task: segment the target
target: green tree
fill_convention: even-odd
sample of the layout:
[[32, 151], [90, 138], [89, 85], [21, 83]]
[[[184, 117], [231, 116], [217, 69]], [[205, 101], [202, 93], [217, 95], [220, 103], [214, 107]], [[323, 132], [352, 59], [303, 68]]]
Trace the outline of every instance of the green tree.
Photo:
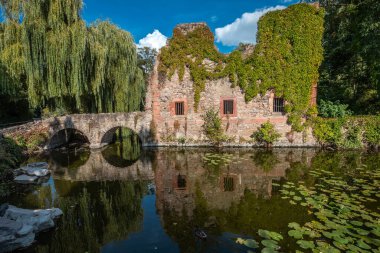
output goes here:
[[334, 102], [338, 100], [345, 104], [349, 104], [349, 109], [353, 110], [356, 114], [374, 114], [380, 112], [380, 31], [380, 2], [376, 0], [326, 0], [321, 2], [326, 9], [324, 43], [324, 61], [321, 68], [321, 77], [319, 85], [319, 99], [328, 100]]
[[158, 53], [156, 49], [147, 47], [142, 47], [137, 49], [138, 56], [137, 54], [138, 60], [138, 66], [143, 70], [145, 78], [149, 78], [149, 77], [152, 72], [153, 71], [156, 60], [157, 55]]
[[144, 93], [145, 85], [142, 70], [138, 68], [136, 47], [132, 37], [129, 33], [108, 22], [96, 22], [88, 27], [80, 15], [83, 4], [82, 0], [32, 0], [28, 1], [20, 0], [2, 0], [0, 3], [5, 19], [0, 25], [0, 95], [5, 95], [12, 98], [24, 93], [32, 107], [48, 107], [53, 110], [62, 108], [69, 112], [122, 112], [139, 110]]
[[226, 136], [224, 134], [222, 127], [222, 122], [220, 117], [219, 116], [219, 112], [213, 109], [209, 109], [202, 117], [204, 121], [204, 124], [202, 125], [203, 131], [207, 138], [214, 143], [217, 144], [226, 140]]

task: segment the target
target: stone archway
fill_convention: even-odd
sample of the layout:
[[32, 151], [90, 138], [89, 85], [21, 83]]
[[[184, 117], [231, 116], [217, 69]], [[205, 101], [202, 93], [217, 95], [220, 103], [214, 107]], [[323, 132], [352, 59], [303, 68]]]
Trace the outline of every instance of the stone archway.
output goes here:
[[76, 142], [90, 144], [90, 141], [88, 137], [81, 131], [75, 128], [65, 128], [63, 129], [57, 130], [51, 137], [49, 142], [47, 146], [48, 149], [54, 149], [62, 146], [68, 144]]
[[101, 138], [101, 142], [100, 142], [102, 146], [105, 146], [115, 141], [113, 138], [114, 138], [115, 133], [121, 129], [125, 129], [130, 131], [132, 133], [139, 137], [140, 144], [141, 143], [143, 142], [142, 138], [139, 133], [132, 129], [131, 128], [120, 125], [120, 126], [113, 127], [104, 132], [103, 136]]

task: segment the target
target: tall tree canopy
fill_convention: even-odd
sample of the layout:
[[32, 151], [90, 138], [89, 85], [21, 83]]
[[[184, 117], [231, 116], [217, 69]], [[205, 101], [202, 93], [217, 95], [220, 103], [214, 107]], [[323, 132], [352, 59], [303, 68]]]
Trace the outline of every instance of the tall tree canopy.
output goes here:
[[321, 76], [319, 94], [321, 99], [333, 101], [339, 101], [349, 105], [350, 109], [359, 114], [367, 114], [380, 113], [380, 6], [380, 1], [376, 0], [324, 0], [320, 2], [325, 6], [326, 10], [324, 42], [325, 51], [324, 60], [321, 70]]
[[144, 96], [145, 83], [142, 70], [137, 67], [137, 52], [132, 36], [109, 22], [97, 22], [89, 26], [81, 19], [82, 0], [0, 0], [5, 19], [0, 25], [0, 95], [16, 97], [22, 94], [26, 95], [32, 107], [49, 107], [50, 109], [63, 108], [70, 112], [122, 112], [139, 110]]

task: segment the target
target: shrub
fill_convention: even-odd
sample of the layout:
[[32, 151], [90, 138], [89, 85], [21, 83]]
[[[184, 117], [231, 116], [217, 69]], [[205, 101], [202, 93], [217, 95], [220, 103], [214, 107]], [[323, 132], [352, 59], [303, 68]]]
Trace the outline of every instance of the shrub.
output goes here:
[[344, 104], [340, 104], [340, 102], [338, 101], [334, 103], [330, 101], [328, 101], [320, 100], [318, 108], [319, 114], [321, 117], [328, 118], [339, 118], [352, 115], [352, 111], [348, 110], [348, 105]]
[[352, 122], [352, 124], [350, 124], [348, 123], [345, 127], [344, 139], [342, 143], [342, 147], [344, 148], [351, 149], [356, 149], [361, 148], [363, 147], [363, 143], [362, 140], [363, 140], [362, 136], [362, 132], [363, 132], [361, 127], [357, 125], [357, 122]]
[[186, 144], [186, 140], [187, 141], [185, 137], [181, 137], [177, 139], [177, 142], [182, 145]]
[[222, 126], [222, 122], [218, 112], [213, 109], [209, 109], [202, 117], [204, 121], [204, 124], [202, 125], [203, 131], [207, 138], [212, 142], [216, 144], [218, 144], [226, 140], [227, 139], [223, 132]]
[[11, 139], [7, 138], [2, 138], [4, 139], [0, 139], [0, 198], [5, 197], [10, 194], [12, 189], [13, 183], [12, 178], [13, 180], [13, 175], [12, 170], [16, 168], [21, 162], [23, 158], [23, 149], [19, 146]]
[[364, 135], [365, 141], [368, 145], [376, 148], [380, 146], [380, 116], [376, 116], [378, 117], [371, 117], [367, 118], [367, 119], [364, 125], [365, 125], [365, 129], [364, 127], [365, 133]]
[[316, 118], [313, 123], [313, 135], [322, 146], [333, 146], [338, 147], [340, 144], [342, 140], [343, 136], [342, 130], [343, 122], [342, 120], [332, 119], [328, 119]]
[[355, 149], [362, 148], [366, 145], [373, 148], [378, 148], [380, 144], [380, 116], [367, 116], [365, 117], [353, 117], [333, 119], [316, 118], [312, 120], [313, 135], [322, 146], [329, 146], [337, 148], [342, 148]]
[[265, 144], [267, 147], [271, 145], [278, 140], [281, 135], [276, 131], [273, 124], [268, 121], [268, 122], [265, 123], [261, 125], [261, 126], [257, 131], [252, 134], [251, 138], [252, 138], [257, 142], [261, 144]]

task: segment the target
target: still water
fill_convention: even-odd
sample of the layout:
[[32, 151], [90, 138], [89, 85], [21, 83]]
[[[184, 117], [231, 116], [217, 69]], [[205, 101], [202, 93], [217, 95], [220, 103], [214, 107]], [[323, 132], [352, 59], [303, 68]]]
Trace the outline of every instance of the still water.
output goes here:
[[[309, 206], [293, 204], [283, 193], [281, 186], [288, 183], [296, 185], [300, 183], [312, 189], [319, 183], [320, 175], [314, 170], [324, 170], [332, 178], [340, 177], [352, 179], [351, 175], [358, 167], [370, 171], [377, 171], [380, 164], [380, 155], [376, 153], [352, 152], [327, 152], [310, 149], [275, 149], [271, 151], [252, 149], [225, 149], [221, 150], [205, 149], [145, 149], [141, 153], [119, 144], [114, 144], [102, 150], [96, 151], [83, 150], [55, 151], [45, 157], [36, 157], [31, 160], [47, 160], [53, 172], [48, 182], [24, 193], [19, 193], [10, 199], [9, 203], [25, 208], [43, 208], [60, 207], [64, 213], [55, 230], [40, 235], [34, 246], [24, 252], [113, 252], [190, 252], [260, 252], [263, 246], [256, 250], [235, 242], [237, 238], [251, 238], [260, 242], [257, 230], [262, 229], [279, 232], [285, 238], [279, 243], [281, 252], [294, 252], [301, 249], [296, 240], [288, 235], [288, 224], [292, 222], [303, 224], [313, 220], [316, 215]], [[375, 193], [371, 203], [366, 206], [375, 216], [379, 213], [379, 195]], [[362, 239], [373, 249], [380, 242], [374, 233], [365, 235], [370, 239]], [[194, 229], [200, 227], [208, 234], [207, 240], [200, 240], [194, 234]], [[380, 181], [378, 172], [374, 177]], [[306, 249], [302, 252], [312, 252]]]

